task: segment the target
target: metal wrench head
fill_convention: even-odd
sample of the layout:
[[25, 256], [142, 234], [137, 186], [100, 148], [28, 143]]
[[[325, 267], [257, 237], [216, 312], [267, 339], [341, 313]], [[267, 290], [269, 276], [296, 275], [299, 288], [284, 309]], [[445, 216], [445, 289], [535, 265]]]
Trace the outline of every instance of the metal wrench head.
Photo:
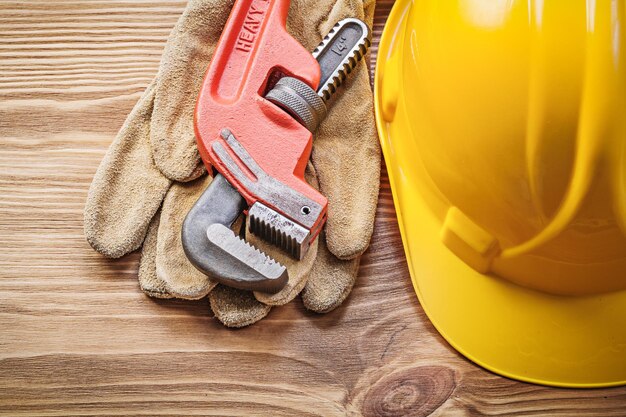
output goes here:
[[187, 215], [183, 224], [181, 235], [182, 244], [187, 257], [196, 268], [218, 282], [236, 288], [274, 293], [283, 288], [288, 278], [286, 268], [246, 242], [236, 235], [230, 228], [247, 206], [246, 202], [221, 174], [216, 176]]
[[[267, 163], [267, 154], [259, 153], [259, 147], [246, 148], [246, 144], [253, 144], [250, 133], [264, 140], [268, 134], [279, 138], [287, 125], [296, 134], [301, 136], [302, 126], [277, 120], [281, 117], [278, 113], [275, 127], [263, 126], [264, 135], [240, 126], [243, 140], [239, 140], [237, 132], [222, 127], [219, 140], [203, 140], [210, 125], [196, 122], [199, 147], [204, 160], [225, 176], [218, 175], [187, 216], [182, 233], [183, 246], [188, 257], [197, 268], [223, 284], [238, 288], [268, 292], [277, 292], [286, 284], [288, 277], [285, 268], [235, 235], [230, 229], [237, 216], [249, 207], [250, 231], [291, 254], [294, 258], [303, 259], [312, 240], [317, 237], [326, 219], [326, 199], [316, 197], [286, 177], [287, 181], [282, 181], [261, 166], [264, 159], [266, 167], [293, 175], [294, 169], [284, 170], [279, 159]], [[338, 23], [313, 53], [320, 66], [322, 78], [318, 91], [313, 89], [305, 82], [296, 78], [285, 77], [277, 82], [264, 98], [280, 107], [310, 131], [314, 131], [326, 115], [326, 103], [356, 65], [370, 45], [370, 32], [368, 26], [356, 19], [346, 19]], [[208, 88], [199, 99], [199, 103], [206, 97], [206, 102], [215, 106], [215, 111], [231, 124], [235, 119], [229, 115], [233, 108], [224, 106], [233, 99], [213, 100], [213, 92], [222, 90]], [[310, 151], [310, 142], [298, 160], [299, 180], [303, 182], [304, 165]], [[256, 114], [258, 101], [254, 98], [240, 107]], [[284, 136], [279, 144], [296, 144], [295, 137]], [[198, 104], [199, 115], [207, 114], [211, 106], [204, 108]], [[209, 81], [213, 73], [209, 71]]]

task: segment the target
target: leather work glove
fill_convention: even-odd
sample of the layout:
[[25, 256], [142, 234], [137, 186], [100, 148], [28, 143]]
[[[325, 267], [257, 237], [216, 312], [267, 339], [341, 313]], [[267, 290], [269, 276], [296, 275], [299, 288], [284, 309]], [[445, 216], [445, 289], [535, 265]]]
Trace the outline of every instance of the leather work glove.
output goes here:
[[[311, 160], [307, 166], [306, 179], [329, 199], [328, 218], [325, 228], [302, 261], [296, 261], [273, 246], [248, 233], [245, 239], [287, 267], [290, 281], [278, 294], [253, 293], [219, 285], [193, 267], [184, 254], [181, 241], [181, 225], [187, 213], [210, 182], [196, 148], [193, 119], [196, 100], [216, 44], [230, 12], [233, 1], [213, 0], [190, 0], [168, 39], [158, 73], [131, 112], [99, 166], [90, 188], [84, 214], [85, 235], [92, 247], [107, 257], [116, 258], [143, 247], [138, 275], [141, 289], [151, 297], [197, 299], [208, 295], [213, 312], [220, 321], [230, 327], [240, 327], [254, 323], [268, 314], [272, 306], [286, 304], [301, 292], [305, 307], [316, 312], [328, 312], [342, 303], [351, 290], [357, 275], [360, 256], [369, 245], [378, 195], [380, 168], [380, 155], [373, 115], [373, 102], [367, 67], [364, 63], [359, 64], [330, 108], [326, 119], [315, 134]], [[290, 33], [311, 51], [339, 20], [348, 17], [359, 17], [371, 26], [375, 0], [292, 0], [287, 27]]]

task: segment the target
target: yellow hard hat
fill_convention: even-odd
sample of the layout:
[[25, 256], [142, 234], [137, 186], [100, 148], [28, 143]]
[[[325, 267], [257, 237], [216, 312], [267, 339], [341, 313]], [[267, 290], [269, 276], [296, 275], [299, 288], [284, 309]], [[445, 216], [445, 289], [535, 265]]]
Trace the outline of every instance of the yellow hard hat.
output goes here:
[[376, 117], [413, 284], [425, 312], [443, 337], [464, 356], [492, 371], [515, 379], [555, 386], [594, 387], [626, 384], [626, 6], [624, 0], [397, 0], [381, 38], [375, 79]]

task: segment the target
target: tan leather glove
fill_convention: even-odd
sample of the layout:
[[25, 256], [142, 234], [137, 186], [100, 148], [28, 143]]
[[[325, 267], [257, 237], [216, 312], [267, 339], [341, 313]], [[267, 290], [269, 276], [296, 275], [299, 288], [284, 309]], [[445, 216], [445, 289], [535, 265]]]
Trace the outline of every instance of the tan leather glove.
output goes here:
[[[301, 292], [306, 308], [320, 312], [331, 311], [347, 297], [356, 277], [360, 256], [367, 247], [371, 236], [379, 186], [380, 153], [374, 124], [372, 97], [366, 65], [360, 65], [337, 98], [314, 138], [313, 151], [306, 178], [329, 198], [328, 219], [325, 230], [304, 259], [297, 262], [270, 245], [249, 234], [246, 239], [286, 266], [290, 276], [287, 286], [277, 294], [252, 293], [219, 286], [192, 266], [184, 254], [180, 240], [180, 230], [185, 215], [211, 181], [201, 164], [195, 143], [193, 124], [193, 112], [203, 77], [232, 5], [232, 1], [210, 0], [191, 0], [168, 39], [158, 74], [128, 117], [98, 169], [90, 189], [85, 210], [85, 233], [88, 241], [96, 250], [109, 257], [120, 257], [143, 246], [139, 277], [142, 290], [153, 297], [196, 299], [209, 295], [211, 306], [218, 319], [228, 326], [238, 327], [250, 324], [267, 315], [272, 305], [283, 305]], [[287, 29], [311, 51], [336, 22], [346, 17], [359, 17], [371, 25], [375, 1], [349, 0], [292, 0]]]

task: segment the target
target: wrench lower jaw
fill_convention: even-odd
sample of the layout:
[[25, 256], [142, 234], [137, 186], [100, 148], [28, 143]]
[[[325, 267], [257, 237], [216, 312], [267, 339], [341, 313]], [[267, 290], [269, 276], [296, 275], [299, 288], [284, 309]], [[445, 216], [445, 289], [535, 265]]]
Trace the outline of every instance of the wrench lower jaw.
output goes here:
[[235, 288], [272, 293], [280, 291], [286, 284], [288, 280], [288, 274], [286, 268], [256, 248], [237, 236], [228, 228], [220, 224], [212, 224], [206, 231], [207, 240], [209, 251], [218, 255], [220, 260], [209, 274], [219, 282]]
[[[191, 230], [194, 226], [189, 224], [183, 227], [183, 247], [188, 258], [196, 268], [217, 282], [238, 289], [271, 293], [275, 293], [281, 290], [286, 284], [288, 280], [288, 273], [285, 267], [270, 258], [238, 237], [226, 226], [219, 224], [212, 224], [205, 231]], [[203, 235], [202, 243], [189, 244], [191, 235]]]
[[217, 175], [189, 212], [183, 223], [181, 238], [184, 251], [191, 263], [199, 270], [211, 278], [223, 284], [240, 289], [273, 293], [280, 291], [288, 281], [287, 269], [234, 234], [230, 227], [246, 206], [246, 202], [236, 190], [221, 175]]

